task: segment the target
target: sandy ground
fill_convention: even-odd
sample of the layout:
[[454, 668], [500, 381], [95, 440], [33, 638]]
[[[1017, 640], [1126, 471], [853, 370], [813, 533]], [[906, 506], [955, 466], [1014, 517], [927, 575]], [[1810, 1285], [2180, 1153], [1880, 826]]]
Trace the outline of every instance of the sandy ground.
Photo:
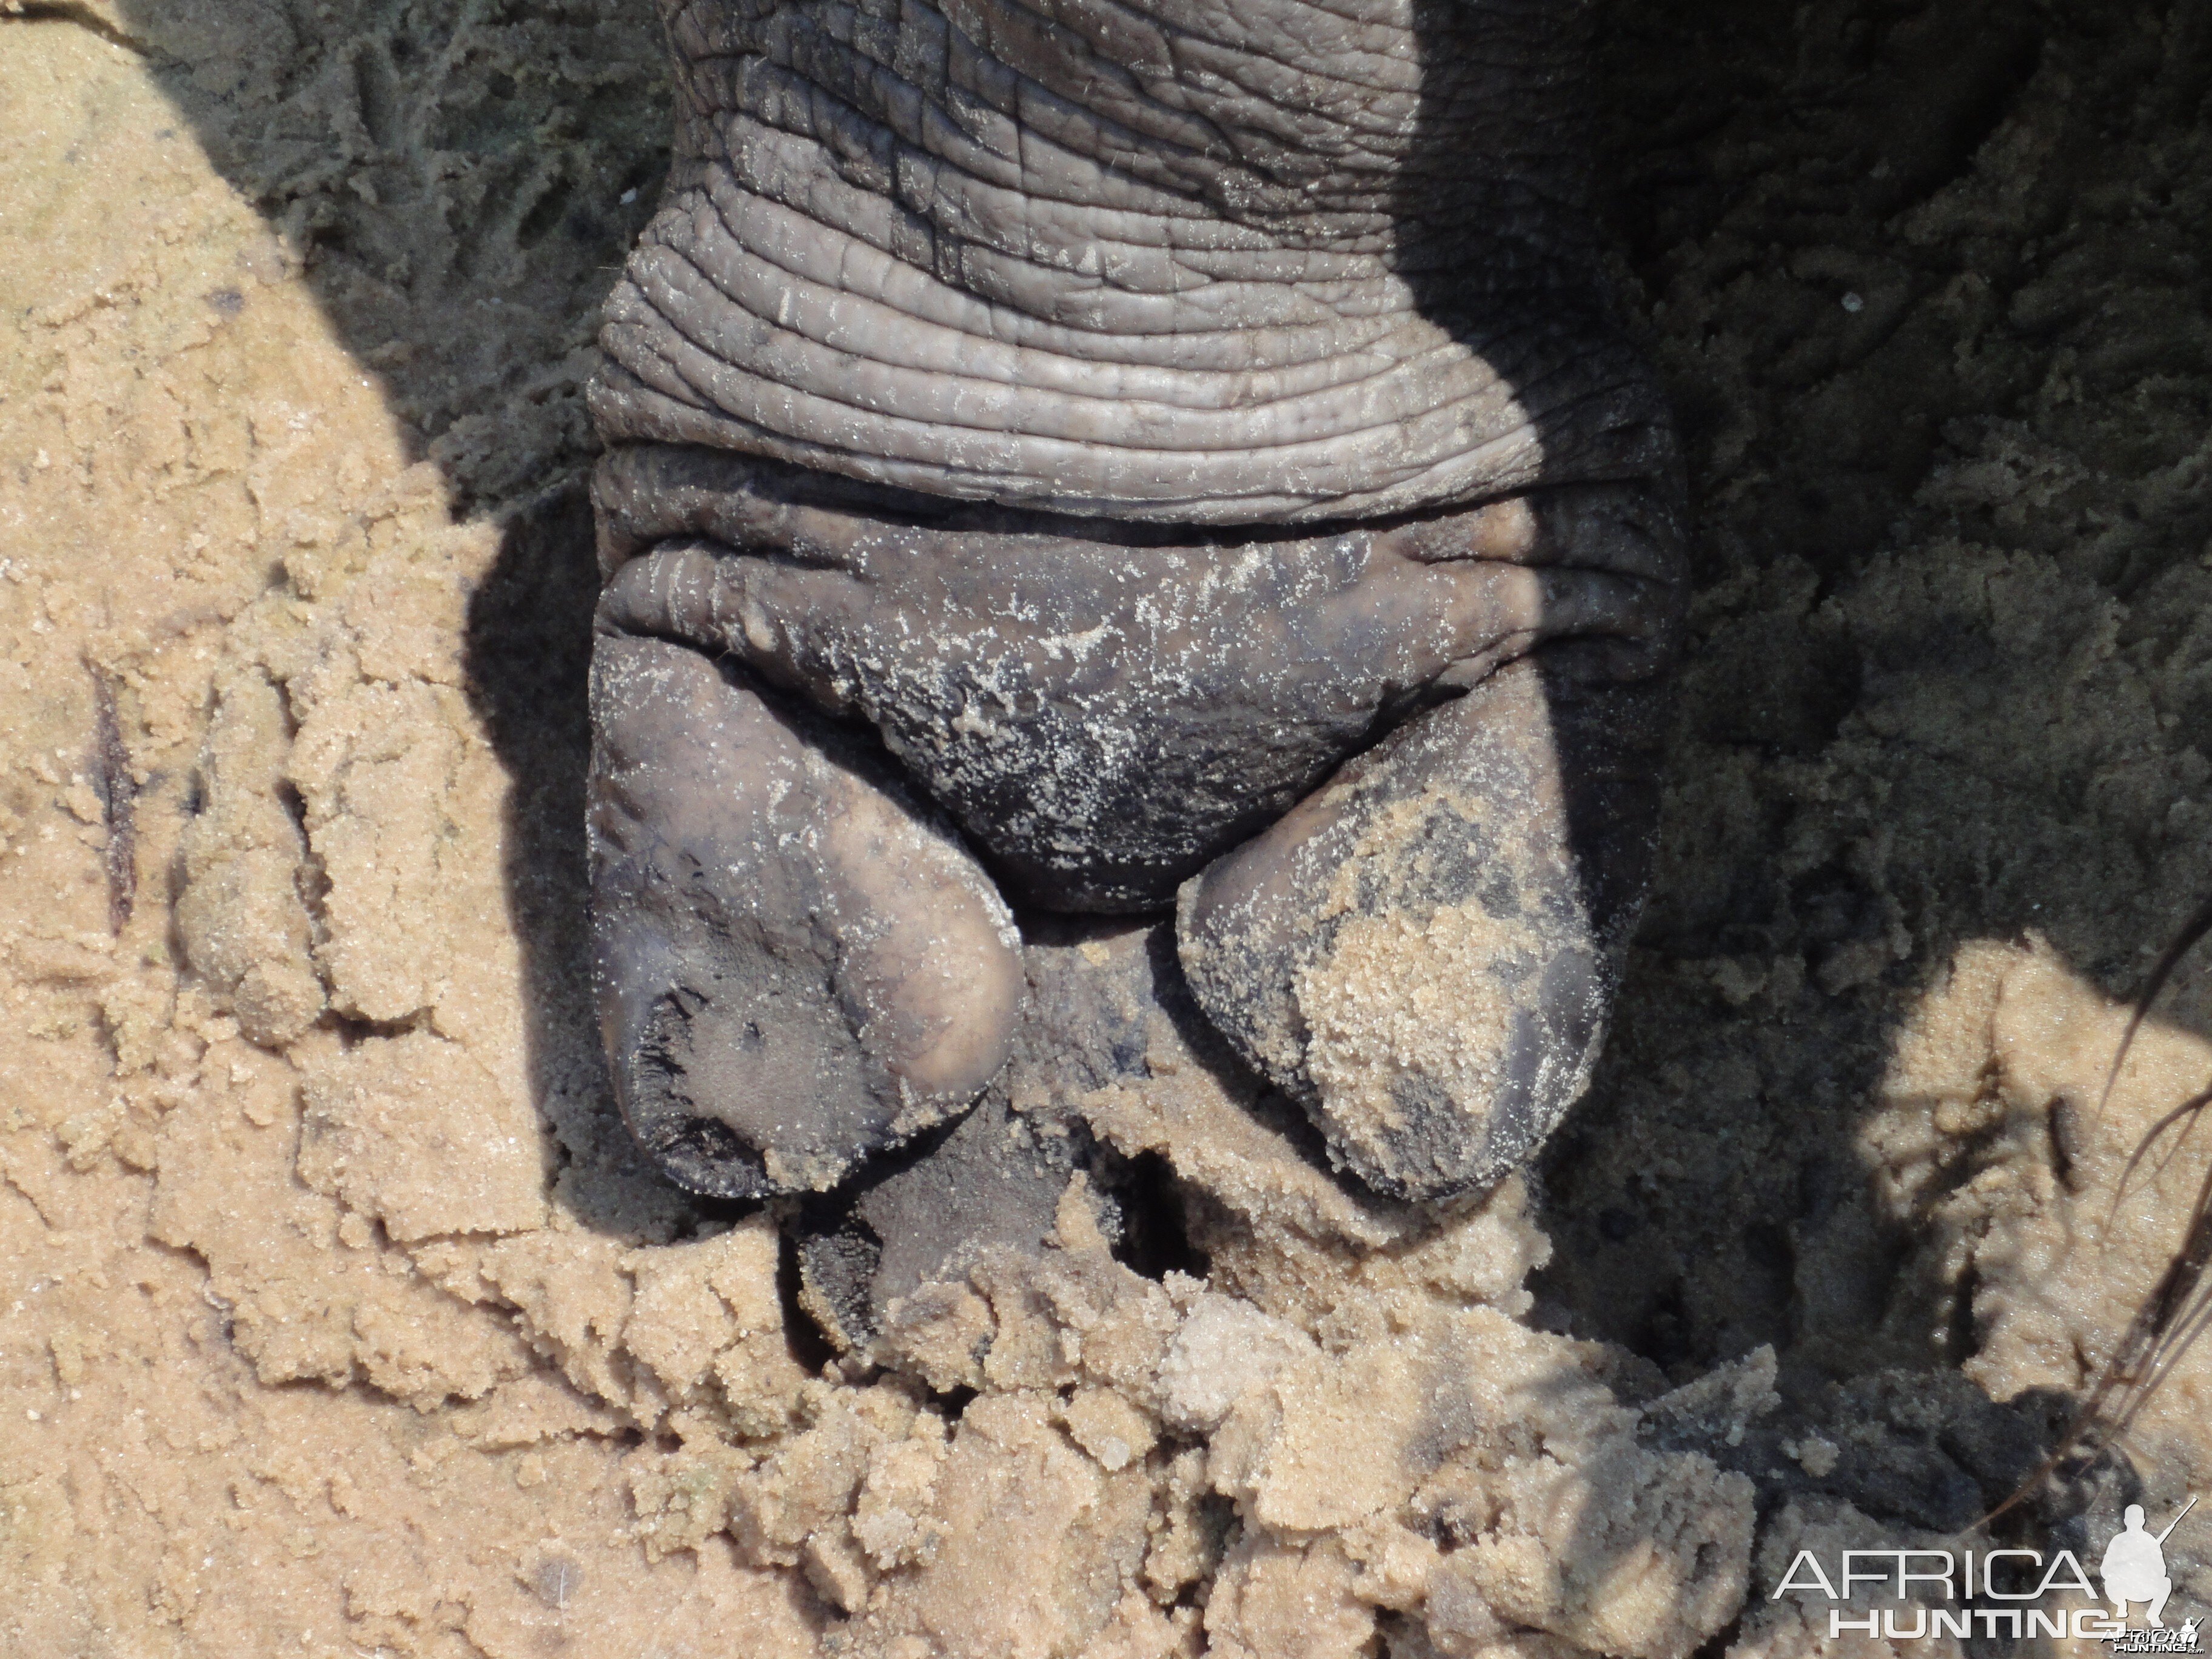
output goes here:
[[[580, 975], [583, 665], [592, 589], [580, 399], [599, 295], [656, 194], [666, 110], [643, 4], [92, 0], [0, 14], [0, 1650], [25, 1656], [266, 1655], [1469, 1656], [1784, 1654], [1826, 1644], [1771, 1589], [1796, 1547], [1929, 1540], [1968, 1526], [2037, 1460], [2153, 1281], [2211, 1152], [2202, 1135], [2116, 1188], [2136, 1139], [2212, 1073], [2212, 971], [2187, 966], [2100, 1109], [2126, 998], [2212, 880], [2212, 327], [2202, 228], [2212, 220], [2212, 14], [2189, 3], [1610, 4], [1611, 165], [1624, 262], [1691, 436], [1698, 586], [1657, 890], [1600, 1082], [1529, 1180], [1441, 1221], [1352, 1203], [1157, 1031], [1152, 1083], [1077, 1103], [1100, 1135], [1175, 1168], [1194, 1239], [1176, 1264], [1116, 1259], [1079, 1187], [1042, 1263], [997, 1258], [911, 1299], [890, 1339], [901, 1374], [836, 1363], [795, 1310], [772, 1218], [691, 1206], [638, 1166], [606, 1105]], [[2136, 1424], [2128, 1458], [2006, 1534], [2100, 1547], [2130, 1496], [2162, 1516], [2212, 1483], [2212, 1367], [2197, 1356]], [[2212, 1605], [2212, 1521], [2169, 1541], [2179, 1613]]]

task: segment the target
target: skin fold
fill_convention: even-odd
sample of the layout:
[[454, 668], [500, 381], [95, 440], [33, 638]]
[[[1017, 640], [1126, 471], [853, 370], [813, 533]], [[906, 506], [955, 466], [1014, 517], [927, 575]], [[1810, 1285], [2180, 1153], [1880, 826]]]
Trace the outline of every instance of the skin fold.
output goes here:
[[1538, 3], [1152, 5], [678, 4], [668, 14], [683, 103], [670, 192], [609, 305], [594, 412], [611, 447], [595, 483], [602, 556], [590, 811], [600, 1019], [624, 1113], [641, 1143], [680, 1182], [732, 1198], [831, 1188], [879, 1152], [968, 1109], [1003, 1063], [1022, 1002], [1020, 916], [1172, 914], [1188, 991], [1237, 1054], [1310, 1113], [1340, 1165], [1393, 1196], [1436, 1199], [1492, 1182], [1527, 1156], [1587, 1082], [1641, 892], [1656, 811], [1656, 721], [1679, 617], [1680, 570], [1669, 428], [1642, 366], [1606, 319], [1579, 185], [1579, 7]]

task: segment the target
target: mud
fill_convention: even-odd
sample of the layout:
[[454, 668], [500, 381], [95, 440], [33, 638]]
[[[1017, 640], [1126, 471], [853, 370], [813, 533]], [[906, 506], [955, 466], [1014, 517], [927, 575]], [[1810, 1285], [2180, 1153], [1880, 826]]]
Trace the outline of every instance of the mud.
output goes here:
[[[665, 165], [660, 51], [640, 7], [88, 3], [0, 13], [0, 1645], [17, 1654], [848, 1655], [1782, 1656], [1829, 1644], [1775, 1584], [1794, 1552], [1951, 1538], [2031, 1469], [2155, 1278], [2210, 1155], [2200, 1134], [2118, 1183], [2136, 1139], [2212, 1073], [2212, 977], [2193, 959], [2103, 1100], [2127, 994], [2212, 884], [2212, 344], [2204, 261], [2212, 33], [2201, 8], [2051, 4], [1608, 6], [1607, 76], [1620, 261], [1690, 437], [1696, 583], [1656, 884], [1593, 1090], [1533, 1172], [1439, 1218], [1336, 1181], [1310, 1127], [1177, 1013], [1170, 957], [1142, 926], [1030, 941], [1031, 1018], [993, 1109], [1023, 1228], [938, 1249], [925, 1182], [805, 1217], [685, 1200], [642, 1166], [611, 1109], [585, 981], [584, 696], [593, 571], [580, 393], [599, 304]], [[2099, 1549], [2126, 1500], [2163, 1519], [2212, 1477], [2203, 1356], [2178, 1371], [2116, 1459], [2004, 1534]], [[905, 1249], [896, 1294], [838, 1316], [827, 1269], [872, 1245]], [[2181, 1617], [2212, 1602], [2212, 1534], [2192, 1516], [2166, 1547]]]

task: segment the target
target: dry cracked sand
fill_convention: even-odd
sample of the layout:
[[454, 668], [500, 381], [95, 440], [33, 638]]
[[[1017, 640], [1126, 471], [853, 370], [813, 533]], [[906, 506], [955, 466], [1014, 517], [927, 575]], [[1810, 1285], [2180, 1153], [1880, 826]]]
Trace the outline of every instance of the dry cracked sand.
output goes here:
[[[851, 1656], [853, 1659], [1466, 1659], [1955, 1649], [1828, 1634], [1774, 1586], [1793, 1553], [1954, 1537], [2036, 1463], [2171, 1252], [2211, 1150], [2202, 1133], [2118, 1186], [2136, 1139], [2212, 1073], [2212, 961], [2187, 964], [2100, 1109], [2128, 996], [2212, 883], [2212, 13], [2198, 3], [1616, 0], [1605, 6], [1611, 179], [1625, 270], [1686, 422], [1699, 517], [1692, 649], [1675, 723], [1661, 877], [1598, 1083], [1536, 1170], [1443, 1218], [1356, 1200], [1168, 1020], [1131, 1015], [1143, 1065], [1103, 1084], [1046, 1067], [1012, 1087], [1017, 1126], [1080, 1121], [1164, 1194], [1136, 1234], [1073, 1181], [1042, 1258], [987, 1248], [892, 1304], [871, 1348], [840, 1358], [809, 1325], [774, 1217], [688, 1203], [641, 1167], [610, 1112], [580, 977], [584, 665], [592, 586], [581, 402], [599, 296], [658, 189], [666, 110], [644, 0], [0, 0], [0, 1651], [20, 1656]], [[2212, 1371], [2202, 1352], [2174, 1375], [2115, 1459], [2002, 1534], [2100, 1545], [2130, 1497], [2162, 1516], [2212, 1482]], [[1142, 974], [1139, 934], [1037, 951], [1032, 973]], [[2166, 1547], [2180, 1613], [2212, 1603], [2212, 1524], [2186, 1523]]]

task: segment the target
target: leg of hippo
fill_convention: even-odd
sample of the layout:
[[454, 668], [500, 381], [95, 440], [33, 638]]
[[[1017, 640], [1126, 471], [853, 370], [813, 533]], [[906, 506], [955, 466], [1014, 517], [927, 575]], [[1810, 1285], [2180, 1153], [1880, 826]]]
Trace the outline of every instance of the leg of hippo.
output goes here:
[[1023, 982], [1009, 916], [970, 856], [857, 744], [769, 699], [694, 649], [606, 626], [595, 649], [591, 701], [596, 739], [590, 799], [597, 997], [621, 1106], [639, 1141], [676, 1180], [695, 1190], [734, 1199], [830, 1187], [862, 1156], [967, 1107], [1003, 1060]]
[[608, 586], [595, 681], [594, 887], [605, 1036], [632, 1127], [680, 1181], [731, 1194], [818, 1188], [982, 1092], [1007, 1047], [1022, 976], [1003, 893], [1031, 912], [1179, 916], [1182, 956], [1200, 1004], [1245, 1057], [1313, 1112], [1344, 1165], [1386, 1192], [1433, 1200], [1493, 1180], [1532, 1150], [1588, 1076], [1649, 854], [1656, 700], [1674, 639], [1672, 424], [1647, 367], [1613, 321], [1584, 187], [1589, 8], [1578, 0], [1139, 0], [1104, 7], [1000, 0], [665, 0], [680, 110], [668, 193], [608, 302], [592, 411], [609, 448], [596, 485]]

